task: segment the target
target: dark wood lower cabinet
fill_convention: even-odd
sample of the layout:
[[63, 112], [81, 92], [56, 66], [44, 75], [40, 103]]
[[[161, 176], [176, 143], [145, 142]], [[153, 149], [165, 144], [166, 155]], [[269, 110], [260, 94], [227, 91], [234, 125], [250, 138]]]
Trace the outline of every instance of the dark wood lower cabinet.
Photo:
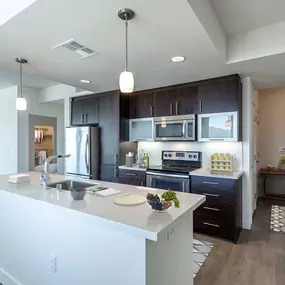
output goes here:
[[193, 220], [194, 218], [194, 232], [196, 232], [222, 238], [232, 241], [236, 243], [238, 239], [242, 226], [242, 177], [236, 180], [231, 179], [191, 176], [191, 192], [197, 194], [202, 194], [206, 196], [206, 202], [194, 211]]
[[145, 171], [133, 170], [123, 169], [119, 169], [119, 183], [137, 186], [145, 186], [145, 183], [146, 175]]

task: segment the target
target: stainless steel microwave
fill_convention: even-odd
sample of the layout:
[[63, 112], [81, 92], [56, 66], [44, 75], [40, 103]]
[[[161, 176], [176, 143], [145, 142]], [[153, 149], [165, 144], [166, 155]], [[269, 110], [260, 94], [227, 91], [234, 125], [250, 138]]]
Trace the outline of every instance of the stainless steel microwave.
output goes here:
[[154, 119], [154, 129], [153, 127], [154, 135], [154, 140], [157, 141], [196, 141], [196, 124], [195, 115], [186, 115], [184, 116], [178, 116], [156, 117]]

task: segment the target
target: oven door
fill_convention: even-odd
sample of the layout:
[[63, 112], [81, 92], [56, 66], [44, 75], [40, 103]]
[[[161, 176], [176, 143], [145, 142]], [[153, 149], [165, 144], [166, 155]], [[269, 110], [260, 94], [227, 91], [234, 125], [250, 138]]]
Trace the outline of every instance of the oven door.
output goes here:
[[161, 120], [158, 120], [154, 121], [154, 133], [155, 141], [162, 141], [177, 140], [175, 141], [184, 140], [185, 138], [185, 121], [183, 120], [177, 120], [169, 121], [165, 118], [161, 118]]
[[195, 141], [196, 139], [196, 131], [195, 120], [188, 120], [186, 121], [185, 122], [185, 132], [186, 134], [185, 139], [187, 140], [191, 140]]
[[184, 174], [178, 174], [162, 173], [150, 171], [148, 171], [146, 177], [146, 186], [148, 187], [162, 189], [166, 190], [170, 189], [174, 191], [191, 193], [190, 192], [190, 185], [189, 180], [190, 182], [189, 176], [188, 176]]

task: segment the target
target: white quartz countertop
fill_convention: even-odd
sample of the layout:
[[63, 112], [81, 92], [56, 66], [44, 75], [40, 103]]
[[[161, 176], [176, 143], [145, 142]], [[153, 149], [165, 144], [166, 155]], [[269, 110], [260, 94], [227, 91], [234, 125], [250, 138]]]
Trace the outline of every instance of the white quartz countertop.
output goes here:
[[[9, 175], [0, 175], [0, 193], [4, 191], [51, 204], [94, 216], [95, 219], [99, 219], [115, 227], [116, 229], [125, 230], [132, 234], [142, 236], [148, 239], [156, 241], [160, 232], [170, 225], [177, 219], [188, 211], [193, 211], [205, 201], [205, 196], [193, 194], [176, 192], [180, 202], [180, 208], [171, 208], [168, 212], [162, 213], [153, 212], [150, 208], [147, 203], [135, 206], [118, 206], [112, 200], [119, 195], [124, 195], [128, 193], [136, 194], [145, 196], [149, 192], [160, 194], [164, 192], [163, 190], [106, 182], [89, 180], [90, 182], [99, 183], [100, 185], [120, 190], [122, 193], [107, 197], [102, 197], [95, 194], [87, 193], [83, 201], [73, 201], [69, 191], [64, 190], [60, 192], [53, 188], [44, 190], [40, 184], [40, 173], [34, 172], [30, 172], [32, 182], [19, 184], [13, 184], [8, 182]], [[59, 175], [51, 175], [51, 183], [56, 182], [63, 181], [66, 177]], [[67, 177], [69, 179], [80, 180], [72, 177]]]
[[190, 173], [191, 176], [198, 176], [211, 177], [218, 178], [233, 179], [237, 179], [243, 175], [244, 171], [242, 170], [236, 170], [232, 172], [226, 173], [213, 173], [209, 170], [211, 169], [201, 168], [196, 170], [195, 170], [191, 172]]
[[133, 167], [128, 167], [125, 165], [120, 165], [119, 168], [120, 169], [132, 170], [141, 171], [146, 171], [147, 169], [148, 168], [137, 166], [139, 165], [134, 164]]

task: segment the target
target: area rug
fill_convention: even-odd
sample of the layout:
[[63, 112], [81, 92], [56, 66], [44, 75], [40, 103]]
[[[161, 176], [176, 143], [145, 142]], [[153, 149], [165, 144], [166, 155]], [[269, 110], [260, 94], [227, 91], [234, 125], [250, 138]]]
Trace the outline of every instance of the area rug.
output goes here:
[[194, 260], [193, 269], [193, 278], [195, 277], [198, 272], [208, 256], [209, 256], [210, 252], [214, 246], [214, 244], [209, 242], [197, 240], [198, 239], [193, 239], [193, 262]]
[[273, 205], [271, 207], [271, 214], [270, 229], [274, 231], [275, 232], [281, 232], [285, 233], [285, 206]]

